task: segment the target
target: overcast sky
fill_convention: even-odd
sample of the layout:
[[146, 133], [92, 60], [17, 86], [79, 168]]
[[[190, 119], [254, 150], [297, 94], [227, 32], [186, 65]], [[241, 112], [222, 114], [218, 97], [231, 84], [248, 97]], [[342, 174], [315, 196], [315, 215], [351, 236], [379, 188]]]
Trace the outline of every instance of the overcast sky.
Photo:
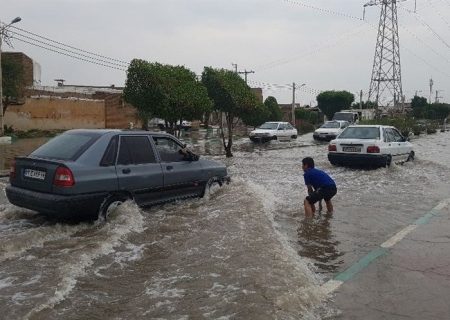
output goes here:
[[[366, 97], [369, 88], [380, 10], [377, 6], [366, 9], [366, 20], [361, 22], [364, 0], [170, 0], [1, 0], [0, 18], [1, 22], [8, 22], [18, 15], [23, 20], [14, 25], [32, 33], [100, 55], [127, 62], [134, 58], [171, 64], [184, 65], [200, 75], [204, 65], [232, 69], [232, 63], [238, 64], [238, 70], [255, 70], [247, 76], [252, 86], [263, 85], [264, 98], [272, 94], [281, 103], [291, 103], [293, 94], [289, 89], [272, 85], [306, 84], [295, 96], [303, 104], [314, 104], [317, 92], [323, 90], [347, 90], [356, 94], [362, 89]], [[421, 96], [429, 97], [429, 78], [434, 78], [434, 90], [441, 90], [442, 101], [450, 102], [450, 0], [417, 0], [418, 10], [414, 15], [414, 0], [401, 2], [399, 16], [403, 91], [409, 101], [417, 90]], [[3, 43], [3, 51], [22, 51], [42, 66], [41, 80], [43, 85], [55, 85], [54, 79], [61, 78], [66, 80], [66, 84], [124, 86], [126, 72], [78, 60], [13, 39], [13, 50]], [[21, 38], [37, 44], [42, 44], [28, 38]], [[35, 37], [17, 30], [11, 29], [31, 37]]]

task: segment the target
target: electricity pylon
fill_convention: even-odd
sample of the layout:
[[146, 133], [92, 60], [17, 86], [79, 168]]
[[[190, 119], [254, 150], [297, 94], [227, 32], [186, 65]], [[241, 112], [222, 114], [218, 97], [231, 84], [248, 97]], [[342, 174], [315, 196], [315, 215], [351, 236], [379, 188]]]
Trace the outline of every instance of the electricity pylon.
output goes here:
[[374, 101], [378, 106], [381, 102], [385, 107], [398, 107], [403, 99], [402, 83], [401, 78], [400, 49], [398, 28], [397, 3], [407, 0], [372, 0], [365, 4], [364, 7], [381, 5], [381, 11], [379, 23], [377, 40], [369, 93], [369, 101]]

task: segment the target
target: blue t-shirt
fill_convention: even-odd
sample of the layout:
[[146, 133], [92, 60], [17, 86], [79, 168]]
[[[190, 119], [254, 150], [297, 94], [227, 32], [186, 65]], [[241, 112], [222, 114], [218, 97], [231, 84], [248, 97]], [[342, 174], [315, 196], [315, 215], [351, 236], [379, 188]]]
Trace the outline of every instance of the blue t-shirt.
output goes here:
[[311, 168], [304, 172], [304, 180], [306, 185], [312, 185], [314, 189], [316, 189], [324, 187], [335, 187], [336, 185], [334, 181], [329, 175], [322, 171], [318, 169], [314, 168]]

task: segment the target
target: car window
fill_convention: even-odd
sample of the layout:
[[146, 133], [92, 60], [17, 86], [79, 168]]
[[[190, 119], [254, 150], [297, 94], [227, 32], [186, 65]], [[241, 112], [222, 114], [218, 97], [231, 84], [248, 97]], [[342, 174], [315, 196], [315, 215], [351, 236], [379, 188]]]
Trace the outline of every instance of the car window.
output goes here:
[[278, 128], [278, 130], [284, 130], [286, 127], [286, 125], [284, 124], [280, 124]]
[[114, 137], [113, 137], [108, 145], [108, 146], [100, 163], [100, 166], [110, 166], [115, 165], [117, 152], [118, 141], [118, 137], [116, 136]]
[[339, 135], [339, 139], [379, 139], [380, 137], [380, 131], [378, 127], [348, 127]]
[[118, 164], [123, 165], [136, 164], [155, 163], [156, 159], [152, 148], [149, 140], [147, 136], [122, 136], [120, 139], [120, 146], [118, 160]]
[[286, 129], [290, 130], [294, 129], [292, 125], [291, 124], [287, 124], [286, 127]]
[[341, 125], [341, 129], [347, 128], [346, 127], [350, 124], [348, 122], [342, 122]]
[[259, 128], [260, 129], [272, 130], [276, 130], [278, 126], [278, 123], [266, 123], [262, 124]]
[[404, 140], [402, 135], [395, 129], [387, 129], [390, 130], [393, 140], [391, 141], [398, 142], [403, 142]]
[[327, 122], [322, 125], [321, 128], [339, 128], [339, 122], [331, 121], [332, 122]]
[[160, 137], [154, 136], [153, 139], [157, 150], [160, 156], [162, 162], [176, 162], [185, 161], [185, 155], [181, 151], [184, 147], [178, 143], [170, 137]]
[[99, 134], [79, 133], [67, 133], [58, 136], [52, 139], [30, 154], [33, 156], [43, 158], [63, 160], [75, 160], [91, 145], [101, 136]]

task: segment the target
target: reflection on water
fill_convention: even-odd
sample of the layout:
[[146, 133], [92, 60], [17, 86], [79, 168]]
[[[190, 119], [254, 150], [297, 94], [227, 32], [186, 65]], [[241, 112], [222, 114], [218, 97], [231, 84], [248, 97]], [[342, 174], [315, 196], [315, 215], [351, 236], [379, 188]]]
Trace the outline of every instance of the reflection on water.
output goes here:
[[300, 246], [299, 255], [310, 258], [319, 269], [319, 273], [324, 271], [332, 273], [337, 271], [343, 261], [342, 257], [343, 253], [339, 252], [338, 247], [340, 243], [332, 233], [331, 227], [332, 217], [333, 216], [316, 214], [315, 218], [306, 218], [301, 221], [298, 230], [298, 242]]

